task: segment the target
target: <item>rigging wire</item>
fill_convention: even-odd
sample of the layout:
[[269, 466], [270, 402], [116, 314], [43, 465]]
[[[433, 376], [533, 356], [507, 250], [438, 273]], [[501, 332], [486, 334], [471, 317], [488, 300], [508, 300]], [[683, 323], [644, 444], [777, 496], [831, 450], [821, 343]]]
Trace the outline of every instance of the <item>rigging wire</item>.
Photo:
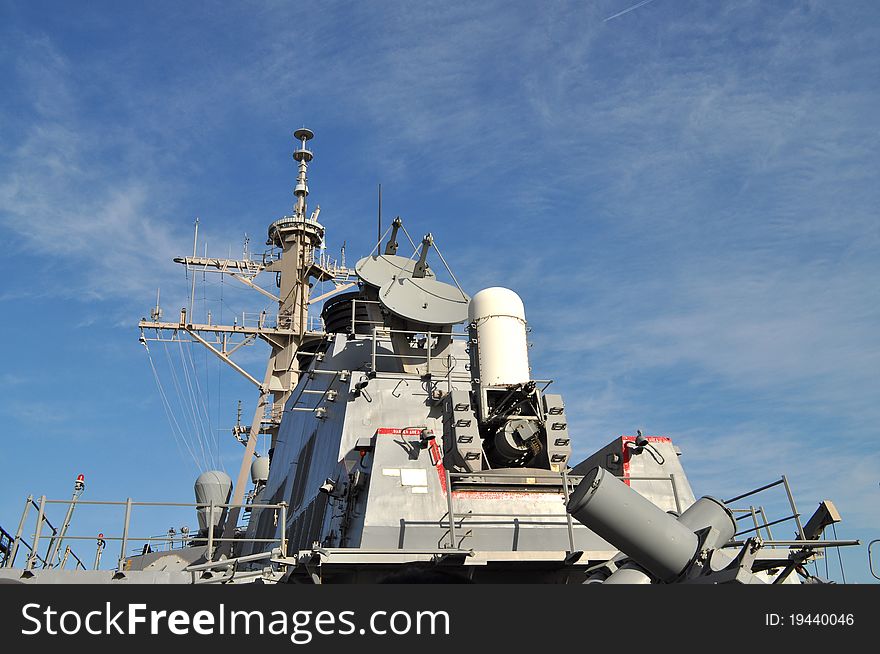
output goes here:
[[[211, 397], [209, 375], [210, 369], [207, 349], [203, 348], [204, 360], [205, 386], [206, 406], [205, 410], [208, 417], [208, 421], [209, 429], [212, 425], [210, 418]], [[208, 434], [211, 450], [211, 454], [215, 462], [215, 470], [219, 467], [217, 464], [219, 457], [216, 451], [215, 443], [218, 439], [218, 435], [213, 431]], [[205, 268], [202, 277], [202, 300], [204, 314], [207, 318], [208, 312], [206, 287], [207, 283], [207, 273]], [[207, 258], [207, 242], [205, 248], [205, 258]]]
[[[212, 441], [213, 439], [211, 430], [212, 426], [209, 414], [205, 400], [205, 395], [202, 391], [195, 366], [192, 351], [193, 347], [191, 343], [187, 350], [189, 360], [193, 373], [192, 378], [195, 384], [195, 389], [194, 400], [198, 400], [197, 408], [206, 446], [206, 452], [215, 470], [217, 467], [217, 461], [213, 454]], [[203, 414], [205, 421], [201, 420]], [[208, 351], [205, 351], [206, 356]]]
[[178, 410], [173, 413], [179, 414], [179, 422], [175, 414], [175, 419], [180, 428], [181, 434], [185, 441], [192, 450], [197, 459], [197, 465], [200, 470], [204, 471], [204, 467], [201, 460], [198, 457], [192, 442], [187, 434], [190, 431], [183, 411], [181, 402], [182, 392], [180, 388], [178, 377], [170, 354], [167, 342], [163, 342], [163, 346], [165, 353], [168, 366], [169, 374], [174, 390], [174, 395], [176, 399], [176, 405], [170, 405]]
[[[218, 362], [216, 380], [217, 386], [216, 395], [211, 392], [211, 377], [210, 358], [205, 351], [204, 371], [200, 371], [195, 363], [197, 356], [191, 351], [195, 341], [187, 338], [189, 349], [184, 353], [184, 341], [181, 331], [175, 329], [173, 338], [165, 340], [160, 338], [157, 330], [157, 341], [163, 343], [167, 365], [167, 373], [172, 382], [163, 381], [156, 363], [148, 349], [148, 355], [152, 371], [169, 424], [181, 455], [184, 448], [201, 472], [213, 467], [219, 469], [223, 465], [221, 456], [222, 430], [213, 427], [222, 423], [222, 403], [223, 365]], [[225, 289], [226, 274], [221, 274], [219, 282], [209, 282], [203, 270], [202, 304], [206, 317], [209, 306], [218, 306], [221, 325], [225, 315], [237, 315], [228, 301], [230, 297], [228, 291], [245, 290], [236, 288]], [[219, 298], [208, 299], [206, 288], [208, 284], [219, 286]], [[187, 267], [186, 272], [187, 281], [194, 285], [197, 280], [198, 269]], [[276, 302], [270, 301], [265, 304], [264, 315], [271, 315]], [[173, 357], [168, 344], [176, 341], [178, 345], [178, 355]], [[248, 313], [240, 313], [242, 324], [248, 321]], [[268, 450], [269, 443], [264, 440], [260, 450]], [[190, 315], [194, 306], [191, 298]], [[299, 291], [298, 284], [292, 291]], [[203, 373], [205, 377], [204, 382], [200, 378]], [[191, 296], [196, 291], [189, 289]]]
[[197, 441], [203, 457], [206, 467], [208, 466], [207, 456], [198, 423], [198, 418], [196, 414], [194, 402], [194, 395], [190, 381], [188, 367], [185, 359], [183, 355], [183, 348], [182, 339], [178, 337], [178, 352], [183, 373], [183, 379], [185, 383], [187, 392], [185, 398], [187, 401], [191, 420], [192, 434]]
[[412, 246], [414, 251], [410, 258], [410, 259], [414, 258], [418, 251], [418, 247], [413, 240], [406, 229], [404, 224], [402, 222], [400, 226], [409, 241]]
[[145, 342], [144, 345], [148, 355], [148, 360], [153, 374], [154, 380], [157, 386], [164, 410], [166, 414], [173, 437], [180, 453], [183, 455], [183, 449], [181, 446], [181, 441], [186, 447], [187, 451], [192, 458], [196, 467], [202, 470], [196, 456], [183, 436], [182, 431], [173, 413], [171, 406], [157, 370], [150, 351]]
[[450, 267], [447, 263], [435, 242], [433, 246], [445, 268], [452, 278], [456, 286], [464, 298], [467, 297], [458, 281], [455, 276]]
[[[221, 454], [222, 430], [213, 428], [222, 423], [222, 403], [223, 365], [217, 362], [216, 394], [211, 391], [212, 371], [207, 350], [204, 354], [204, 371], [200, 371], [196, 365], [197, 355], [191, 351], [196, 341], [189, 339], [185, 344], [182, 332], [175, 329], [173, 339], [160, 339], [158, 331], [156, 340], [163, 343], [169, 381], [164, 370], [161, 375], [157, 362], [145, 344], [151, 369], [170, 428], [181, 456], [189, 456], [201, 472], [211, 468], [219, 469], [223, 465]], [[203, 272], [201, 300], [206, 317], [209, 306], [219, 306], [220, 325], [227, 314], [237, 315], [229, 303], [229, 291], [237, 288], [225, 289], [226, 274], [221, 274], [219, 282], [209, 282], [205, 270]], [[208, 284], [219, 286], [219, 298], [208, 299], [206, 288]], [[187, 281], [195, 284], [198, 270], [187, 267], [186, 272]], [[178, 355], [173, 357], [168, 344], [176, 341], [178, 345]], [[264, 314], [269, 315], [275, 303], [270, 301], [265, 304]], [[241, 313], [242, 324], [248, 320], [248, 314]], [[268, 442], [259, 449], [268, 450]], [[190, 348], [184, 353], [184, 345]]]
[[377, 253], [377, 255], [381, 255], [381, 252], [379, 252], [380, 246], [386, 235], [388, 235], [392, 227], [390, 225], [386, 230], [380, 237], [376, 244], [371, 251], [367, 256], [370, 257], [375, 253]]
[[188, 393], [187, 397], [193, 418], [193, 430], [202, 450], [206, 466], [209, 465], [207, 450], [205, 443], [204, 430], [204, 425], [201, 414], [197, 407], [196, 395], [189, 371], [189, 367], [184, 356], [183, 340], [178, 340], [180, 358]]
[[[181, 420], [186, 428], [183, 434], [192, 447], [194, 452], [196, 452], [196, 444], [191, 435], [187, 435], [187, 431], [191, 434], [194, 430], [186, 414], [186, 408], [183, 401], [184, 393], [181, 387], [179, 376], [170, 353], [167, 343], [164, 343], [166, 356], [169, 367], [170, 377], [175, 388], [178, 408], [180, 412]], [[199, 466], [202, 471], [206, 470], [204, 462], [205, 458], [203, 448]]]

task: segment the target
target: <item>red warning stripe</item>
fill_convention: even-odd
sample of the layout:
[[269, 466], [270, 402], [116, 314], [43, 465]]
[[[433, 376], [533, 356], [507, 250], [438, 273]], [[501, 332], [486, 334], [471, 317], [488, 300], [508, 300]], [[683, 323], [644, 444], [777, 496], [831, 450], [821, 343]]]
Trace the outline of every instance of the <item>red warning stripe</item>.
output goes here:
[[[626, 446], [626, 442], [635, 442], [637, 437], [635, 436], [621, 436], [621, 442], [623, 469], [623, 480], [627, 485], [631, 485], [629, 477], [630, 475], [630, 468], [631, 448]], [[671, 442], [670, 437], [656, 436], [643, 437], [649, 442]]]

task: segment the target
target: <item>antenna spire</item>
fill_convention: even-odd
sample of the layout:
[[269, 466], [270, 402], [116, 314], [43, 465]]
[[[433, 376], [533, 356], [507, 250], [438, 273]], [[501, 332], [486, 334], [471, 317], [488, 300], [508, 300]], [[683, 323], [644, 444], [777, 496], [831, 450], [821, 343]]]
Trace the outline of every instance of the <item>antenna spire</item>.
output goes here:
[[307, 164], [313, 159], [313, 154], [307, 147], [307, 142], [313, 138], [315, 134], [309, 129], [304, 127], [294, 131], [294, 138], [300, 142], [300, 148], [294, 151], [293, 155], [293, 159], [299, 163], [299, 169], [296, 186], [294, 192], [296, 197], [295, 216], [298, 220], [305, 220], [307, 208], [306, 207], [306, 197], [309, 193], [307, 183]]

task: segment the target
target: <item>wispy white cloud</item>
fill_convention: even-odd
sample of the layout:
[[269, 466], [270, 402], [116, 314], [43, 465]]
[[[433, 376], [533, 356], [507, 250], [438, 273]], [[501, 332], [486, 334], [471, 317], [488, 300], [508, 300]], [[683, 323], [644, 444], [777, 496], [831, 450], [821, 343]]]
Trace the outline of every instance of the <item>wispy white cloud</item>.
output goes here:
[[14, 237], [18, 247], [39, 255], [40, 267], [56, 271], [55, 284], [42, 290], [57, 296], [94, 298], [121, 297], [144, 293], [162, 279], [169, 279], [170, 259], [180, 235], [169, 219], [167, 189], [148, 173], [148, 164], [137, 160], [149, 154], [138, 142], [136, 125], [127, 130], [107, 131], [90, 120], [72, 78], [71, 63], [45, 37], [26, 44], [26, 49], [20, 53], [18, 72], [25, 81], [20, 99], [32, 112], [28, 124], [0, 157], [3, 174], [0, 184], [0, 226]]

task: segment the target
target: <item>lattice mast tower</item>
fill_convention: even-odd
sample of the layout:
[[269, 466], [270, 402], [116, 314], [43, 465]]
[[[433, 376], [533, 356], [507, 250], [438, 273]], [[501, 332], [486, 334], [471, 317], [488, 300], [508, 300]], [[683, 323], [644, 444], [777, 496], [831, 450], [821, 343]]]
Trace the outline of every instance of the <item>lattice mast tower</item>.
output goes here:
[[[263, 257], [262, 261], [245, 257], [239, 260], [202, 257], [194, 256], [174, 258], [175, 262], [183, 264], [194, 275], [198, 272], [215, 272], [228, 275], [277, 302], [277, 316], [273, 326], [264, 311], [255, 326], [243, 324], [224, 325], [192, 322], [192, 309], [181, 309], [179, 322], [162, 322], [158, 305], [152, 313], [151, 320], [144, 319], [139, 322], [142, 342], [168, 339], [162, 335], [171, 332], [173, 340], [195, 340], [258, 387], [260, 396], [251, 426], [236, 426], [236, 436], [246, 445], [231, 504], [242, 504], [250, 466], [260, 434], [270, 435], [274, 447], [285, 404], [298, 382], [301, 356], [309, 357], [308, 346], [325, 337], [320, 325], [310, 326], [308, 309], [310, 305], [353, 286], [354, 271], [315, 258], [316, 250], [323, 245], [325, 229], [318, 221], [320, 206], [308, 216], [308, 165], [314, 157], [307, 144], [315, 136], [311, 130], [302, 128], [293, 132], [299, 146], [292, 155], [298, 166], [293, 215], [283, 217], [269, 225], [267, 243], [281, 252], [277, 257]], [[234, 352], [258, 338], [266, 342], [271, 350], [262, 382], [231, 359]], [[254, 282], [261, 272], [276, 273], [277, 296]], [[312, 298], [313, 281], [332, 281], [334, 288], [318, 297]], [[234, 527], [237, 516], [233, 515], [226, 525]], [[146, 330], [155, 330], [156, 337], [147, 336]]]

